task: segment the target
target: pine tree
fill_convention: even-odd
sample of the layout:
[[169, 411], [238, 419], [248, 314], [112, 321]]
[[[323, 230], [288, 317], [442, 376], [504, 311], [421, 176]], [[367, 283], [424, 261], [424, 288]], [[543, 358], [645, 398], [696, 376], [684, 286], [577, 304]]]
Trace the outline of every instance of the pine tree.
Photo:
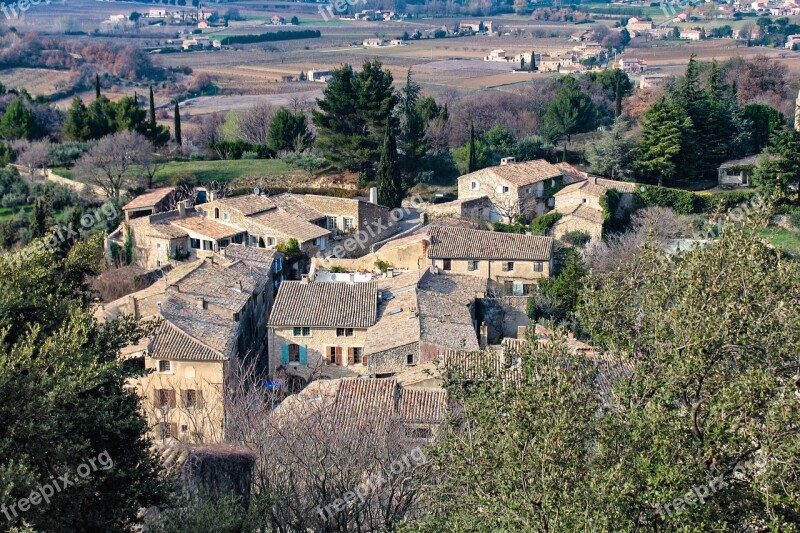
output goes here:
[[40, 138], [44, 133], [43, 128], [39, 125], [33, 112], [23, 102], [22, 98], [17, 98], [9, 104], [0, 120], [0, 138], [8, 140], [14, 140], [23, 139], [32, 140]]
[[406, 85], [401, 90], [400, 102], [401, 106], [401, 120], [400, 147], [402, 155], [401, 166], [403, 175], [408, 178], [414, 176], [423, 165], [428, 149], [428, 144], [425, 134], [425, 119], [419, 105], [421, 88], [417, 83], [413, 82], [411, 69], [408, 70]]
[[47, 224], [49, 215], [48, 202], [48, 198], [45, 196], [36, 199], [33, 210], [30, 217], [29, 227], [30, 235], [32, 239], [44, 237], [48, 228]]
[[91, 131], [88, 111], [80, 97], [76, 95], [73, 98], [71, 106], [67, 113], [63, 128], [63, 133], [65, 140], [83, 142], [91, 137]]
[[96, 74], [95, 81], [95, 94], [97, 100], [101, 97], [101, 91], [99, 74]]
[[682, 177], [693, 176], [692, 162], [693, 140], [692, 120], [680, 105], [670, 102], [666, 97], [662, 97], [644, 113], [642, 124], [642, 135], [634, 166], [644, 178], [654, 181], [661, 186], [667, 181], [676, 178], [680, 169]]
[[403, 190], [396, 143], [390, 120], [387, 120], [381, 154], [376, 174], [376, 183], [378, 190], [378, 194], [379, 204], [391, 208], [397, 208], [401, 206], [403, 195]]
[[468, 173], [476, 172], [477, 168], [477, 160], [476, 153], [474, 123], [470, 123], [470, 128], [469, 149], [468, 162]]
[[181, 122], [180, 113], [179, 103], [176, 99], [175, 103], [174, 118], [174, 132], [175, 140], [178, 146], [182, 146]]
[[525, 70], [525, 60], [524, 56], [521, 56], [520, 65], [520, 70], [523, 71]]

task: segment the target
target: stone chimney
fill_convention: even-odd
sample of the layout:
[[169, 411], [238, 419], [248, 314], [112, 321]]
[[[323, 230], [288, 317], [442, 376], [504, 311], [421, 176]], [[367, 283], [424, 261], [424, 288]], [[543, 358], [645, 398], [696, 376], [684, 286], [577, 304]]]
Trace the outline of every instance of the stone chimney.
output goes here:
[[567, 335], [568, 339], [569, 340], [571, 341], [575, 339], [575, 335], [574, 332], [570, 331], [569, 331]]
[[133, 295], [129, 295], [128, 298], [128, 304], [130, 308], [130, 314], [134, 317], [132, 318], [137, 319], [139, 318], [138, 314], [136, 297]]
[[378, 191], [377, 187], [371, 187], [369, 190], [369, 203], [376, 204], [378, 204]]
[[218, 192], [209, 190], [207, 193], [207, 197], [209, 202], [215, 201], [219, 198], [217, 198], [217, 193]]
[[484, 323], [479, 326], [479, 342], [481, 349], [486, 349], [488, 345], [488, 326]]
[[517, 162], [515, 157], [503, 157], [500, 162], [501, 166], [503, 166]]
[[349, 283], [354, 284], [355, 282], [355, 273], [350, 273], [349, 276]]
[[309, 277], [307, 274], [303, 274], [301, 277], [301, 283], [306, 284], [310, 283], [309, 282]]
[[177, 206], [179, 218], [185, 218], [186, 216], [187, 206], [187, 202], [188, 201], [184, 200], [177, 203]]

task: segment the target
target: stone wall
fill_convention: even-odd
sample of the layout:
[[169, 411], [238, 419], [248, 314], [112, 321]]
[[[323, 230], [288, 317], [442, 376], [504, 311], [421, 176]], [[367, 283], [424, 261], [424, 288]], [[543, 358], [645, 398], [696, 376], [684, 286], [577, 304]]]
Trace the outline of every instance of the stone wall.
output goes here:
[[[412, 343], [368, 355], [368, 370], [370, 374], [398, 373], [406, 370], [411, 366], [419, 364], [420, 360], [419, 348], [419, 342], [412, 342]], [[409, 365], [407, 357], [411, 353], [413, 356], [413, 365]]]

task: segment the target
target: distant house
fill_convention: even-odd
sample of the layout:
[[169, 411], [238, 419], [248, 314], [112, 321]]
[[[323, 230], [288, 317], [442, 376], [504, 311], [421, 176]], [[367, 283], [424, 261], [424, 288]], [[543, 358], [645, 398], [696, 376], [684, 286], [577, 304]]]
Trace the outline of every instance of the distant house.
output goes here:
[[629, 32], [634, 32], [639, 33], [646, 32], [650, 31], [654, 29], [654, 24], [650, 21], [645, 21], [641, 20], [636, 17], [631, 17], [628, 21], [626, 27]]
[[488, 55], [484, 57], [484, 61], [495, 61], [506, 62], [510, 60], [506, 55], [505, 50], [500, 49], [496, 49], [491, 51]]
[[380, 38], [371, 38], [363, 41], [362, 45], [366, 48], [375, 47], [381, 47], [385, 45], [385, 40]]
[[198, 13], [198, 19], [201, 20], [208, 20], [212, 18], [214, 14], [214, 11], [209, 9], [201, 9]]
[[673, 22], [680, 23], [687, 22], [689, 18], [688, 13], [684, 12], [682, 12], [673, 19]]
[[331, 71], [327, 70], [309, 70], [306, 74], [306, 78], [308, 81], [326, 83], [332, 79], [332, 75]]
[[285, 18], [277, 15], [276, 15], [271, 18], [271, 24], [274, 25], [284, 25], [287, 23], [286, 22]]
[[680, 39], [690, 40], [695, 41], [700, 41], [703, 37], [703, 33], [701, 30], [685, 29], [680, 29]]
[[624, 57], [619, 60], [619, 68], [627, 73], [642, 73], [646, 70], [647, 66], [646, 62], [637, 58], [626, 58]]
[[720, 188], [731, 188], [746, 187], [751, 185], [751, 179], [753, 171], [757, 163], [758, 156], [754, 155], [742, 159], [726, 161], [718, 168], [718, 180]]
[[150, 18], [165, 18], [169, 15], [169, 11], [163, 8], [150, 8], [147, 17]]
[[507, 294], [526, 295], [530, 293], [534, 284], [540, 279], [549, 277], [553, 269], [553, 238], [547, 237], [479, 230], [459, 227], [433, 226], [429, 229], [430, 243], [427, 250], [427, 256], [430, 265], [438, 268], [445, 272], [475, 276], [491, 280], [497, 286], [506, 290]]
[[208, 29], [209, 27], [209, 23], [207, 22], [208, 21], [202, 20], [198, 22], [197, 27], [199, 29]]
[[795, 34], [793, 35], [788, 35], [787, 40], [785, 44], [785, 48], [791, 50], [797, 50], [800, 46], [800, 34]]
[[592, 35], [592, 32], [588, 30], [584, 30], [572, 34], [570, 37], [570, 41], [580, 42], [585, 41], [590, 39]]
[[390, 42], [390, 46], [403, 46], [407, 44], [407, 42], [402, 39], [392, 39]]

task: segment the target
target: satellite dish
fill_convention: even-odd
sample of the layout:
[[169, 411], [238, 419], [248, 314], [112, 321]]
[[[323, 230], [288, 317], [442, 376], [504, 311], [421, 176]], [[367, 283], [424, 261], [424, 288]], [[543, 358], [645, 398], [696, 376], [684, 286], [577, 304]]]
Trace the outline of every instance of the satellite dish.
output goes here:
[[255, 187], [253, 190], [253, 193], [256, 195], [260, 195], [261, 190], [260, 189], [259, 187]]
[[640, 189], [641, 192], [645, 192], [646, 188], [645, 186], [641, 186]]

